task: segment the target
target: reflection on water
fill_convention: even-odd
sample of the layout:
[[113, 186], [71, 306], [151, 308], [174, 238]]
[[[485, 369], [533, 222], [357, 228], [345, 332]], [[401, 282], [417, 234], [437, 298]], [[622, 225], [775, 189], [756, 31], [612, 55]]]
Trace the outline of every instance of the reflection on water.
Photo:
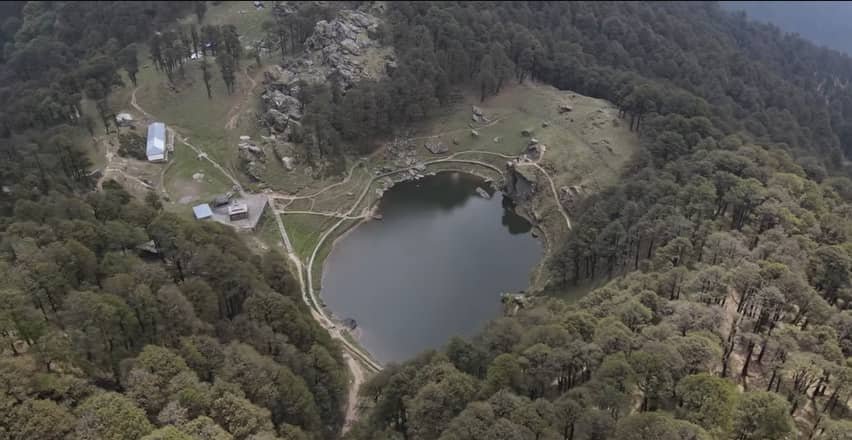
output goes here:
[[512, 212], [512, 203], [497, 191], [490, 200], [476, 194], [476, 187], [488, 188], [481, 179], [461, 173], [441, 173], [424, 179], [399, 184], [386, 192], [379, 206], [384, 221], [374, 221], [361, 225], [339, 242], [325, 263], [321, 295], [337, 318], [355, 318], [361, 331], [361, 343], [380, 361], [401, 361], [425, 349], [438, 347], [454, 335], [469, 336], [500, 311], [499, 296], [501, 292], [521, 290], [527, 288], [529, 272], [541, 256], [540, 244], [529, 234], [531, 227], [527, 221]]

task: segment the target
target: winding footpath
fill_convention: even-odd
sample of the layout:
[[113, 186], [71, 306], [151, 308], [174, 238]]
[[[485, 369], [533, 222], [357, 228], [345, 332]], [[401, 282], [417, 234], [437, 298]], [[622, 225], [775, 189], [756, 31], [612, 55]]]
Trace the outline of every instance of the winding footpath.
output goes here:
[[239, 119], [242, 113], [242, 107], [249, 105], [250, 101], [253, 97], [253, 92], [257, 85], [257, 81], [248, 72], [248, 67], [244, 65], [243, 72], [246, 78], [251, 84], [250, 88], [246, 91], [244, 100], [238, 103], [232, 107], [228, 114], [231, 115], [224, 127], [226, 129], [234, 129], [237, 127]]

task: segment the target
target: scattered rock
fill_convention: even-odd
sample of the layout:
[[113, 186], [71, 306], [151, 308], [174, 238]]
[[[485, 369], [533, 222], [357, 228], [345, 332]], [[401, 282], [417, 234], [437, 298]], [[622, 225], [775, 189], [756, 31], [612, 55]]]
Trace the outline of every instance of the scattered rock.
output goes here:
[[448, 152], [448, 147], [444, 143], [439, 140], [432, 141], [428, 141], [423, 145], [427, 150], [433, 154], [442, 154]]
[[243, 135], [239, 137], [240, 142], [241, 141], [248, 141], [252, 138], [251, 137], [247, 135]]
[[532, 128], [526, 128], [522, 130], [521, 133], [524, 136], [532, 136], [533, 132], [534, 132]]
[[494, 137], [493, 140], [494, 143], [500, 143], [502, 139], [500, 138], [502, 137], [496, 136], [498, 137]]
[[567, 104], [561, 104], [559, 107], [559, 111], [560, 115], [562, 113], [572, 112], [573, 111], [573, 107], [571, 105]]
[[479, 137], [479, 132], [477, 130], [473, 129], [470, 132], [471, 136], [475, 137]]
[[541, 123], [542, 127], [542, 128], [546, 128], [549, 127], [550, 123], [546, 121], [545, 121]]
[[453, 145], [459, 145], [459, 142], [457, 138], [452, 138], [452, 141]]
[[192, 176], [193, 181], [202, 182], [204, 178], [204, 174], [199, 172], [200, 173], [194, 173]]
[[472, 111], [473, 115], [481, 117], [483, 116], [483, 114], [482, 110], [478, 107], [474, 105], [472, 107]]
[[529, 139], [528, 144], [529, 145], [534, 145], [539, 143], [539, 141], [538, 139], [533, 137], [534, 138]]
[[294, 167], [293, 165], [294, 159], [291, 157], [286, 156], [281, 158], [283, 166], [289, 171], [292, 171]]

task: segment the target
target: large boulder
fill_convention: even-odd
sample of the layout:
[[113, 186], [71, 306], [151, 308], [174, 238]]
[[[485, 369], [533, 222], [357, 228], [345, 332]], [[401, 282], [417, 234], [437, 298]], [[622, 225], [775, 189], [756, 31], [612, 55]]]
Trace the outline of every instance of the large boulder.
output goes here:
[[289, 119], [296, 120], [300, 120], [302, 116], [301, 107], [301, 102], [294, 97], [277, 90], [273, 90], [271, 93], [267, 92], [262, 95], [262, 99], [266, 101], [268, 106], [273, 108], [286, 115]]
[[526, 202], [532, 199], [536, 192], [537, 188], [535, 175], [530, 172], [528, 168], [518, 166], [514, 161], [509, 161], [506, 167], [506, 179], [503, 192], [515, 202]]
[[243, 142], [239, 144], [238, 158], [239, 158], [241, 167], [246, 174], [255, 181], [262, 181], [266, 170], [266, 155], [263, 149], [249, 142]]
[[271, 130], [275, 132], [282, 133], [286, 131], [290, 123], [290, 119], [286, 115], [279, 111], [273, 108], [267, 110], [264, 116], [265, 123]]
[[423, 145], [430, 153], [435, 154], [443, 154], [448, 152], [448, 148], [446, 144], [439, 140], [429, 140]]

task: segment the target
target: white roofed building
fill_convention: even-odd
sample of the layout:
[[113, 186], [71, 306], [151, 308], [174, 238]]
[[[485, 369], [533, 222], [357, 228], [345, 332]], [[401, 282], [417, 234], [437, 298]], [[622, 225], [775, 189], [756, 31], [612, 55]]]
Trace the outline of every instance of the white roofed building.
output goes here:
[[165, 161], [167, 153], [166, 148], [166, 128], [164, 123], [160, 122], [154, 122], [148, 126], [146, 150], [147, 159], [152, 162], [161, 161]]

